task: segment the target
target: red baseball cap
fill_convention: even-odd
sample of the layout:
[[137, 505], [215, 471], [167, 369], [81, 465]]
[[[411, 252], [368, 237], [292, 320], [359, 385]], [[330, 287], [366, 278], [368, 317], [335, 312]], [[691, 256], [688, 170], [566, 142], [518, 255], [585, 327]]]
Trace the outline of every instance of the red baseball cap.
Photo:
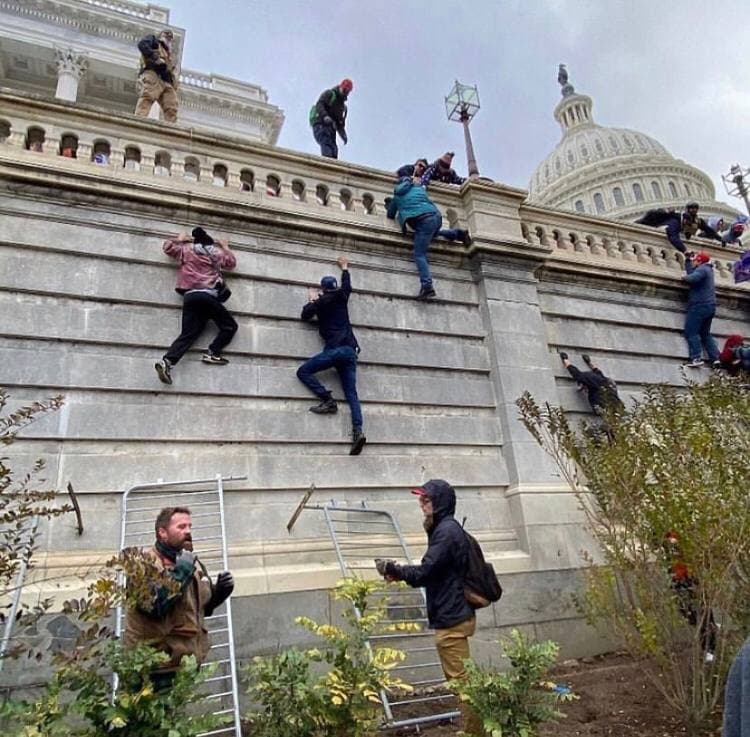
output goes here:
[[710, 261], [710, 256], [707, 252], [703, 251], [698, 251], [700, 252], [696, 253], [693, 260], [697, 263], [700, 264], [706, 263]]
[[418, 496], [428, 496], [427, 491], [423, 488], [411, 488], [411, 493]]

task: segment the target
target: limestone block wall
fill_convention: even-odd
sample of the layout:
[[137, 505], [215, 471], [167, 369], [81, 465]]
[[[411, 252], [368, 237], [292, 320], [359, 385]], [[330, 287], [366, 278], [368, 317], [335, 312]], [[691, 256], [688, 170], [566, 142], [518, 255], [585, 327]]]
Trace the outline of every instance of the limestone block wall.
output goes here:
[[[413, 300], [419, 286], [408, 241], [384, 215], [382, 201], [392, 186], [388, 173], [61, 104], [1, 94], [13, 128], [0, 147], [0, 380], [17, 404], [61, 392], [65, 408], [33, 424], [11, 448], [18, 467], [43, 456], [50, 482], [61, 487], [71, 480], [80, 496], [86, 531], [78, 538], [64, 519], [45, 529], [35, 590], [61, 599], [81, 592], [84, 576], [118, 546], [121, 492], [135, 484], [235, 474], [248, 477], [227, 487], [228, 539], [236, 585], [236, 638], [241, 656], [300, 639], [292, 618], [302, 612], [324, 619], [333, 615], [327, 592], [339, 575], [322, 517], [306, 511], [289, 536], [285, 524], [306, 488], [315, 483], [317, 498], [387, 507], [394, 511], [416, 558], [425, 547], [420, 515], [408, 488], [431, 477], [443, 477], [455, 484], [460, 509], [501, 575], [506, 593], [501, 603], [480, 613], [479, 653], [489, 658], [488, 643], [503, 629], [515, 625], [560, 640], [568, 654], [592, 653], [605, 646], [582, 623], [569, 596], [580, 587], [581, 551], [592, 547], [573, 496], [518, 421], [515, 400], [524, 390], [580, 414], [587, 408], [560, 364], [556, 351], [589, 352], [628, 396], [650, 381], [680, 382], [679, 363], [683, 356], [681, 262], [660, 234], [646, 229], [524, 205], [525, 192], [486, 182], [469, 182], [460, 189], [436, 186], [433, 195], [447, 222], [469, 225], [475, 240], [472, 247], [436, 242], [430, 256], [440, 300], [425, 304]], [[180, 298], [173, 290], [176, 265], [160, 251], [164, 238], [199, 224], [230, 241], [240, 263], [228, 279], [234, 295], [228, 305], [240, 324], [225, 367], [205, 366], [199, 356], [210, 339], [208, 331], [179, 364], [169, 388], [158, 381], [152, 366], [179, 331]], [[307, 411], [314, 401], [295, 377], [296, 366], [322, 346], [316, 329], [298, 320], [309, 287], [331, 272], [340, 253], [350, 256], [354, 290], [349, 309], [361, 347], [358, 384], [369, 442], [361, 457], [348, 457], [350, 420], [345, 402], [336, 416], [316, 417]], [[114, 160], [108, 165], [24, 150], [22, 132], [33, 125], [75, 132], [83, 142], [104, 129], [118, 151], [126, 143], [166, 151], [174, 168], [167, 176], [152, 163], [134, 171]], [[744, 332], [748, 290], [731, 285], [731, 252], [714, 251], [721, 301], [717, 333]], [[187, 178], [176, 163], [192, 156], [229, 165], [227, 186]], [[232, 186], [251, 167], [258, 186], [248, 192]], [[341, 400], [339, 381], [332, 372], [324, 377]], [[279, 187], [263, 188], [269, 176]]]

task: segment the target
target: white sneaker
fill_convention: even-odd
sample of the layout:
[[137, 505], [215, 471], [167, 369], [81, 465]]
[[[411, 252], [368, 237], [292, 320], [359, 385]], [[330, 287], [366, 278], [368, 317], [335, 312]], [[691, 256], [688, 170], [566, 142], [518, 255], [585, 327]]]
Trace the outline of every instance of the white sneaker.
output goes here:
[[706, 663], [710, 663], [714, 662], [715, 658], [715, 657], [714, 653], [710, 652], [706, 652], [704, 656], [704, 662]]
[[704, 361], [699, 358], [698, 359], [694, 359], [683, 365], [684, 367], [689, 368], [700, 368], [704, 366]]

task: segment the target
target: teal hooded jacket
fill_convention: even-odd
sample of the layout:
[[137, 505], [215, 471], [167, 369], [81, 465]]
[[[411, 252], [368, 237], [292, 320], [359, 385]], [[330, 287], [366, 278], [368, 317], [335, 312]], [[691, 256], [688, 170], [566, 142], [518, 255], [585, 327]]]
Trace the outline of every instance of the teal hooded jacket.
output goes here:
[[389, 203], [387, 213], [388, 218], [393, 219], [398, 215], [398, 220], [402, 227], [411, 218], [430, 213], [439, 214], [439, 210], [430, 200], [424, 187], [414, 184], [411, 177], [404, 177], [394, 186], [394, 196]]

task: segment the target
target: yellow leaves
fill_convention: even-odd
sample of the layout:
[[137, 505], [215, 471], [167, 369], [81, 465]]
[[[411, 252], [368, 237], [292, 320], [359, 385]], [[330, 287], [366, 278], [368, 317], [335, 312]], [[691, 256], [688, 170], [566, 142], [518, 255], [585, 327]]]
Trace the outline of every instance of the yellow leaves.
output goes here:
[[114, 728], [124, 728], [127, 724], [126, 720], [121, 716], [115, 716], [110, 722], [110, 726]]

